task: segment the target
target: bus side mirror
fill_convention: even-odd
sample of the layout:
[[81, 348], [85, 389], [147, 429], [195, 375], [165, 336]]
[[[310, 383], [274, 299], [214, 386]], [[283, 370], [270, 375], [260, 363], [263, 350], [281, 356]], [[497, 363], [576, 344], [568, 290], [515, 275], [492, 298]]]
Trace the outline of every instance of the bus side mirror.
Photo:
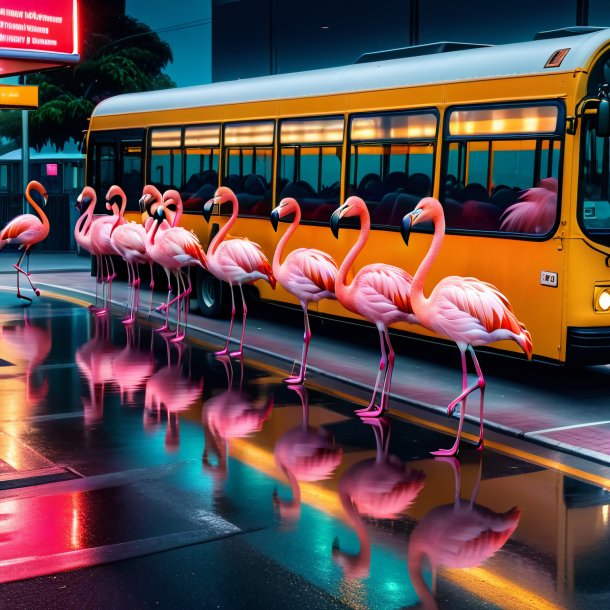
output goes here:
[[596, 133], [598, 137], [606, 137], [610, 136], [610, 99], [605, 98], [600, 99], [597, 116], [597, 122]]

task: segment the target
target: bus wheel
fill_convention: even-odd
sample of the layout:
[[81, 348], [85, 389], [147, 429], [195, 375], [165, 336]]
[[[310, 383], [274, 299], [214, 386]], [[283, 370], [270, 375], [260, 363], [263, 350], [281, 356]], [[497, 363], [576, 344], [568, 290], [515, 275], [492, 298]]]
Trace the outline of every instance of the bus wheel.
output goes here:
[[199, 269], [197, 275], [197, 294], [198, 306], [201, 314], [207, 317], [220, 317], [226, 315], [229, 309], [230, 294], [229, 293], [229, 286], [225, 284], [208, 272], [203, 270]]

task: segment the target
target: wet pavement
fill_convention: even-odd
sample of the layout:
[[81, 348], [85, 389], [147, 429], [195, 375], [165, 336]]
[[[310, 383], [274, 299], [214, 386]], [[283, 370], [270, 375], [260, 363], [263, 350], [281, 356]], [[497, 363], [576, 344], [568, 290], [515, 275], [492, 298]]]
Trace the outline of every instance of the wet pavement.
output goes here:
[[[368, 403], [367, 365], [376, 355], [358, 343], [349, 346], [351, 367], [357, 382], [320, 369], [325, 357], [341, 360], [343, 342], [328, 334], [334, 350], [326, 356], [320, 344], [306, 390], [291, 390], [282, 383], [288, 362], [273, 343], [294, 339], [288, 332], [270, 337], [268, 319], [255, 317], [248, 329], [250, 345], [245, 362], [215, 358], [226, 321], [210, 321], [205, 333], [189, 330], [190, 341], [181, 348], [154, 331], [157, 319], [127, 330], [120, 322], [120, 308], [108, 318], [93, 318], [86, 307], [87, 273], [81, 270], [59, 277], [56, 269], [40, 276], [43, 297], [28, 308], [19, 304], [10, 291], [0, 295], [0, 608], [70, 607], [339, 608], [598, 608], [610, 605], [610, 587], [606, 575], [610, 559], [610, 470], [597, 455], [564, 450], [492, 427], [487, 432], [488, 444], [482, 453], [464, 443], [458, 460], [431, 458], [429, 451], [451, 444], [454, 421], [424, 404], [459, 383], [457, 361], [438, 352], [422, 356], [416, 377], [398, 374], [390, 416], [368, 424], [353, 415], [355, 407]], [[582, 370], [577, 377], [528, 374], [520, 385], [489, 357], [488, 398], [494, 418], [507, 393], [517, 411], [556, 392], [559, 416], [583, 379], [588, 384], [572, 418], [600, 416], [605, 370]], [[418, 398], [410, 403], [399, 398], [410, 383]], [[531, 419], [547, 417], [546, 401]], [[432, 389], [427, 395], [423, 381], [432, 379]], [[82, 288], [82, 304], [72, 290]]]

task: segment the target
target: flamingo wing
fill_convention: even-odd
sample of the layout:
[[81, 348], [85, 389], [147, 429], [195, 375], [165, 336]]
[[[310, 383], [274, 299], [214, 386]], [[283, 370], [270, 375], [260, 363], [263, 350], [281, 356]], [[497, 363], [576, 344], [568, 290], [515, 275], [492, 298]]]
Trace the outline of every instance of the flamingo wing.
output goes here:
[[181, 227], [174, 227], [163, 232], [159, 239], [159, 243], [162, 247], [164, 255], [172, 258], [181, 263], [185, 263], [195, 259], [205, 266], [206, 264], [206, 258], [198, 238], [192, 233]]
[[551, 228], [555, 220], [557, 196], [554, 191], [541, 187], [534, 187], [527, 190], [516, 203], [508, 207], [502, 214], [500, 230], [531, 233], [544, 233]]
[[312, 284], [318, 291], [334, 293], [336, 276], [338, 272], [338, 266], [332, 257], [326, 253], [316, 249], [304, 248], [299, 248], [289, 254], [285, 262], [296, 282]]
[[243, 238], [235, 238], [227, 241], [223, 241], [218, 247], [217, 252], [218, 259], [224, 272], [230, 275], [232, 269], [238, 267], [241, 272], [247, 275], [250, 274], [259, 273], [267, 277], [272, 286], [275, 287], [276, 280], [273, 274], [271, 266], [267, 258], [258, 244], [247, 239]]
[[27, 241], [31, 238], [35, 237], [37, 233], [42, 227], [42, 223], [39, 218], [31, 214], [24, 214], [18, 216], [13, 219], [5, 226], [0, 234], [0, 240], [12, 240], [20, 238]]
[[413, 314], [410, 299], [411, 287], [413, 279], [407, 272], [400, 268], [384, 264], [373, 264], [365, 267], [358, 273], [354, 281], [357, 286], [362, 289], [364, 295], [374, 301], [386, 301], [388, 305], [408, 314]]

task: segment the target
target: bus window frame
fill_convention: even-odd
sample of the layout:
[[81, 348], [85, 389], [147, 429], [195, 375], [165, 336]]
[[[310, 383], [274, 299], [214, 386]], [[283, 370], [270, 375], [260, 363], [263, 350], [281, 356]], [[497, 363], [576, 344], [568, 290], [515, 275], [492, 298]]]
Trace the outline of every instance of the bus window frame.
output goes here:
[[[343, 163], [345, 142], [346, 142], [346, 129], [349, 118], [346, 114], [334, 113], [330, 115], [287, 116], [277, 120], [276, 125], [275, 139], [276, 145], [276, 163], [273, 190], [275, 207], [280, 204], [278, 188], [280, 178], [281, 156], [283, 148], [289, 149], [299, 147], [315, 147], [322, 148], [326, 146], [341, 147], [339, 182], [340, 193], [341, 193], [342, 181], [344, 173]], [[313, 141], [304, 143], [291, 143], [282, 145], [281, 140], [281, 127], [283, 123], [294, 121], [312, 122], [323, 120], [340, 120], [343, 122], [341, 139], [336, 142]], [[328, 222], [320, 220], [311, 220], [303, 217], [300, 224], [314, 226], [328, 226]], [[341, 205], [341, 196], [340, 194], [337, 208]]]
[[[387, 144], [407, 145], [428, 144], [433, 144], [432, 163], [431, 188], [432, 195], [435, 191], [437, 177], [436, 166], [439, 147], [439, 137], [442, 120], [441, 113], [437, 107], [432, 106], [413, 109], [400, 108], [393, 110], [358, 112], [350, 114], [347, 121], [345, 141], [346, 151], [346, 159], [343, 188], [345, 193], [349, 192], [352, 157], [351, 152], [352, 146], [378, 144], [382, 145]], [[428, 138], [402, 138], [394, 140], [351, 140], [351, 129], [353, 120], [358, 118], [374, 116], [395, 115], [421, 115], [424, 114], [433, 114], [436, 118], [435, 136]], [[400, 226], [384, 224], [371, 224], [371, 228], [376, 230], [393, 231], [400, 231]], [[427, 226], [419, 226], [412, 228], [416, 232], [428, 232]]]
[[579, 153], [577, 178], [578, 182], [577, 212], [577, 223], [586, 238], [597, 244], [610, 247], [610, 229], [595, 229], [587, 228], [584, 224], [584, 190], [582, 187], [584, 176], [584, 162], [586, 147], [586, 136], [589, 132], [584, 128], [585, 124], [585, 117], [587, 123], [595, 120], [596, 114], [588, 112], [580, 123], [580, 148]]
[[146, 166], [144, 184], [151, 184], [158, 185], [158, 181], [152, 179], [153, 150], [167, 150], [167, 147], [152, 147], [152, 140], [154, 130], [173, 129], [179, 130], [180, 134], [180, 145], [177, 147], [171, 147], [169, 150], [179, 149], [182, 156], [181, 166], [180, 185], [171, 187], [179, 191], [182, 184], [184, 184], [185, 165], [184, 156], [185, 152], [184, 141], [184, 135], [185, 125], [165, 125], [152, 125], [147, 129], [146, 150]]
[[[446, 233], [482, 237], [530, 241], [547, 241], [553, 238], [560, 224], [562, 211], [562, 187], [565, 156], [566, 116], [565, 100], [557, 98], [497, 103], [467, 104], [452, 104], [444, 110], [443, 121], [440, 178], [444, 183], [447, 173], [449, 154], [449, 146], [453, 143], [477, 141], [491, 143], [498, 140], [531, 140], [556, 142], [560, 143], [558, 166], [558, 175], [557, 210], [555, 220], [551, 228], [546, 233], [540, 234], [511, 232], [498, 230], [494, 231], [446, 227]], [[468, 110], [539, 107], [540, 106], [555, 106], [558, 110], [556, 127], [555, 132], [525, 132], [509, 134], [449, 135], [449, 125], [451, 114], [456, 110]], [[444, 206], [444, 194], [441, 188], [439, 192], [439, 199]], [[421, 231], [432, 232], [432, 228], [422, 227]]]
[[[270, 213], [273, 209], [275, 190], [276, 173], [275, 169], [274, 156], [276, 154], [278, 143], [278, 121], [276, 117], [271, 118], [248, 120], [241, 120], [222, 122], [221, 127], [220, 153], [218, 175], [220, 185], [224, 185], [225, 175], [225, 167], [227, 164], [227, 160], [226, 156], [231, 149], [239, 149], [245, 147], [256, 148], [260, 146], [262, 148], [271, 148], [271, 169], [272, 173], [271, 178], [268, 184], [271, 190], [271, 197], [269, 203], [269, 214], [256, 215], [250, 214], [243, 216], [239, 218], [258, 219], [268, 219]], [[225, 138], [226, 128], [237, 125], [252, 125], [257, 124], [270, 123], [273, 125], [272, 139], [270, 144], [234, 144], [226, 145]], [[221, 206], [217, 215], [230, 217], [231, 213], [227, 206]], [[245, 176], [241, 176], [242, 181]], [[236, 197], [239, 195], [235, 193]]]

